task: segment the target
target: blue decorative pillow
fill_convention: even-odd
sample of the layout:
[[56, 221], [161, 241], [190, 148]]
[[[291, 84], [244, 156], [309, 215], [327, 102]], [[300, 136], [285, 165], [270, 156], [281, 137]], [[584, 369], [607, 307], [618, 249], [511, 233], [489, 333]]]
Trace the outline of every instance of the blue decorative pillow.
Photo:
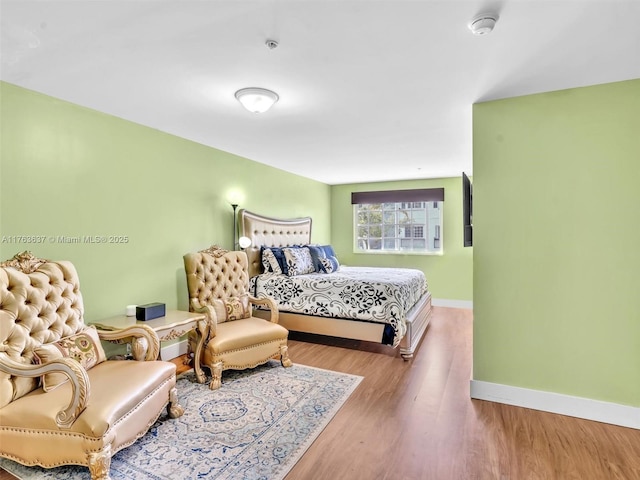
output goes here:
[[331, 245], [324, 245], [319, 247], [320, 248], [324, 251], [326, 257], [330, 257], [332, 256], [337, 258], [333, 248]]
[[269, 249], [262, 247], [261, 250], [261, 261], [263, 269], [265, 273], [271, 272], [271, 266], [268, 257], [265, 253], [268, 249], [270, 251]]
[[283, 248], [277, 247], [271, 247], [271, 249], [274, 254], [281, 269], [282, 273], [287, 274], [288, 274], [288, 268], [286, 259], [284, 253]]
[[331, 273], [338, 270], [340, 265], [332, 245], [307, 245], [306, 247], [310, 252], [315, 271], [319, 273]]
[[314, 245], [309, 245], [307, 248], [309, 249], [313, 263], [315, 271], [320, 273], [324, 273], [324, 269], [323, 265], [321, 261], [322, 259], [326, 259], [326, 255], [324, 251], [320, 246]]
[[[320, 267], [319, 272], [326, 273], [330, 273], [338, 271], [340, 264], [333, 248], [331, 245], [323, 245], [314, 247], [316, 250], [318, 255], [318, 263]], [[325, 259], [326, 261], [322, 260]]]
[[[336, 256], [327, 256], [327, 260], [331, 263], [332, 267], [332, 272], [335, 272], [339, 270], [340, 264]], [[332, 273], [330, 272], [326, 271], [328, 272], [326, 273]]]
[[277, 260], [277, 259], [273, 251], [269, 248], [265, 248], [262, 252], [262, 262], [265, 272], [270, 272], [279, 274], [283, 273], [280, 265]]
[[320, 259], [321, 266], [322, 270], [321, 269], [322, 273], [333, 273], [334, 271], [334, 265], [331, 261], [330, 259], [325, 257], [325, 258]]
[[310, 252], [308, 248], [297, 248], [285, 247], [283, 249], [285, 257], [287, 261], [287, 268], [288, 270], [287, 275], [291, 276], [302, 275], [315, 272], [313, 261]]
[[[264, 272], [282, 273], [287, 274], [287, 267], [286, 260], [283, 253], [282, 248], [276, 247], [263, 247], [261, 256], [263, 265], [265, 267]], [[265, 250], [270, 250], [275, 258], [279, 267], [279, 272], [278, 269], [274, 269], [270, 262], [270, 258], [268, 253], [267, 255], [268, 257], [265, 261], [265, 256], [264, 254]], [[269, 266], [269, 269], [265, 264], [266, 261]]]

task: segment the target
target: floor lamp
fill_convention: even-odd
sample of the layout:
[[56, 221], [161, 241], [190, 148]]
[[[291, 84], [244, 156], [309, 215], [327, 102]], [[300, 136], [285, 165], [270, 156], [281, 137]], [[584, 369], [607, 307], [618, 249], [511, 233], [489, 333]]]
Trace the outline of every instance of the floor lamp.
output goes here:
[[231, 204], [231, 205], [233, 209], [233, 250], [237, 250], [237, 222], [236, 209], [237, 211], [238, 204]]

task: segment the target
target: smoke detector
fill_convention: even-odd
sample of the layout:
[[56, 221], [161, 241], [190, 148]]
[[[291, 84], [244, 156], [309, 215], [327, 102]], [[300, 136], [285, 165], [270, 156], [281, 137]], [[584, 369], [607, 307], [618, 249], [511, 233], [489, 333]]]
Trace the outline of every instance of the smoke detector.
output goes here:
[[498, 14], [482, 14], [475, 17], [468, 23], [468, 27], [474, 35], [485, 35], [491, 32], [499, 18]]

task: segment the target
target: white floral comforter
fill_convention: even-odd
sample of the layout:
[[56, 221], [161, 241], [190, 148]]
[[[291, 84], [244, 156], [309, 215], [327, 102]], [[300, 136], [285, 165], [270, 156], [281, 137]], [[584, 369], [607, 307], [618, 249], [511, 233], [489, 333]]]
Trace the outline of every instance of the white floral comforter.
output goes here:
[[370, 267], [351, 267], [342, 265], [338, 271], [330, 274], [316, 273], [294, 276], [270, 273], [261, 274], [251, 279], [251, 290], [256, 297], [267, 296], [273, 298], [281, 311], [318, 316], [361, 320], [387, 324], [382, 342], [396, 347], [406, 332], [406, 314], [427, 290], [428, 286], [424, 273], [418, 269]]

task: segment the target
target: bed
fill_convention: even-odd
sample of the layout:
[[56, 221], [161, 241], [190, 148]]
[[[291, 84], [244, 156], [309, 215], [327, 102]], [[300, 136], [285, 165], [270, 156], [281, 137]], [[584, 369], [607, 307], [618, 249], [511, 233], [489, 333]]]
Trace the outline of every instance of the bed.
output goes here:
[[[398, 348], [403, 359], [407, 360], [412, 358], [429, 324], [431, 312], [431, 296], [423, 272], [411, 269], [372, 267], [356, 267], [341, 265], [332, 272], [333, 260], [313, 258], [317, 271], [299, 274], [278, 271], [271, 257], [276, 271], [271, 271], [267, 260], [263, 263], [264, 249], [296, 254], [296, 249], [284, 247], [305, 247], [313, 251], [317, 247], [328, 249], [325, 253], [332, 253], [331, 246], [318, 246], [311, 243], [312, 218], [279, 219], [263, 216], [243, 209], [238, 212], [241, 235], [251, 240], [251, 245], [245, 249], [249, 260], [249, 270], [253, 295], [270, 295], [278, 304], [280, 323], [291, 331], [377, 343]], [[323, 271], [323, 264], [330, 273]]]

